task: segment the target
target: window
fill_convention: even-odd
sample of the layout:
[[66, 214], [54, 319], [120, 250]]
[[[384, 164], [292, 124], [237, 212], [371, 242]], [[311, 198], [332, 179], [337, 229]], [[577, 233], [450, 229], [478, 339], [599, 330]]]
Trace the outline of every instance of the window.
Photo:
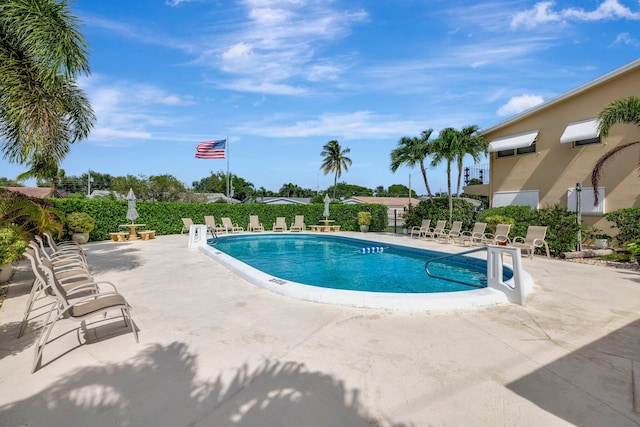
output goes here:
[[593, 138], [576, 141], [573, 142], [573, 146], [575, 147], [593, 144], [597, 144], [601, 143], [601, 138], [602, 137], [598, 136], [594, 138]]
[[536, 151], [536, 140], [534, 140], [531, 145], [519, 148], [507, 150], [497, 151], [497, 158], [513, 156], [522, 154], [535, 153]]

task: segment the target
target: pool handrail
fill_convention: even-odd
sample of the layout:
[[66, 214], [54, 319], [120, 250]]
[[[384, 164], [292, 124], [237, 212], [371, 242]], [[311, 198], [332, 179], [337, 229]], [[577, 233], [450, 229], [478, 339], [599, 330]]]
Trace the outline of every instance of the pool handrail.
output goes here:
[[[457, 253], [449, 254], [428, 260], [425, 264], [425, 272], [431, 277], [478, 288], [481, 287], [476, 284], [462, 281], [452, 278], [444, 277], [436, 275], [429, 271], [429, 264], [436, 261], [487, 250], [487, 287], [498, 290], [504, 293], [510, 302], [518, 304], [522, 306], [526, 306], [526, 292], [524, 285], [520, 248], [509, 246], [488, 245], [488, 246], [473, 249]], [[504, 260], [503, 255], [506, 253], [511, 255], [513, 263], [512, 267], [513, 275], [513, 285], [503, 281], [502, 277], [504, 266]]]

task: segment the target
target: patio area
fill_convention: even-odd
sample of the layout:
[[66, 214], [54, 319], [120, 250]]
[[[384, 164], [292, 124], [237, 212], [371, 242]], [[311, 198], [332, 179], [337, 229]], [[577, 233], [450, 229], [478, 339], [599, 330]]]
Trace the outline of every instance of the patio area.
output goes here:
[[[37, 321], [31, 322], [23, 338], [16, 338], [32, 278], [28, 262], [21, 263], [0, 311], [0, 426], [115, 426], [363, 426], [640, 426], [640, 272], [536, 257], [523, 259], [523, 266], [536, 282], [525, 306], [503, 305], [477, 309], [410, 313], [317, 304], [276, 295], [250, 284], [199, 252], [187, 250], [187, 235], [171, 235], [145, 241], [90, 243], [84, 247], [95, 277], [113, 282], [133, 307], [132, 314], [140, 335], [139, 345], [120, 322], [100, 322], [85, 334], [76, 322], [59, 322], [52, 336], [57, 339], [46, 346], [42, 369], [30, 375], [34, 341], [39, 331]], [[456, 246], [422, 241], [401, 235], [369, 233], [366, 238], [444, 250]], [[342, 233], [361, 237], [361, 233]]]

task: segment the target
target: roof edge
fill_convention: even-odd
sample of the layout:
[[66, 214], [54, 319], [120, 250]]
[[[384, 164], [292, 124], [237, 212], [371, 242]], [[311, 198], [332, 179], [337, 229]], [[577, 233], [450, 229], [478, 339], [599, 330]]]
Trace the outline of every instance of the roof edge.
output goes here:
[[478, 135], [484, 135], [505, 127], [526, 117], [539, 111], [543, 110], [594, 87], [607, 81], [615, 77], [619, 76], [640, 66], [640, 58], [629, 63], [592, 80], [538, 105], [528, 109], [509, 118], [489, 128], [480, 131]]

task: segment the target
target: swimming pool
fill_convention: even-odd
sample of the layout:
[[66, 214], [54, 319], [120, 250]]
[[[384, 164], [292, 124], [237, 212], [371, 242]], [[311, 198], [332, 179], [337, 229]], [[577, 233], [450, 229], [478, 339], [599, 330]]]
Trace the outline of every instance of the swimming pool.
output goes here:
[[[282, 295], [318, 302], [362, 307], [391, 309], [406, 311], [415, 311], [477, 307], [503, 303], [507, 301], [505, 294], [495, 289], [484, 287], [480, 289], [452, 284], [449, 291], [427, 291], [416, 289], [402, 289], [392, 292], [382, 289], [365, 291], [314, 286], [305, 281], [298, 282], [305, 279], [292, 278], [261, 269], [271, 266], [281, 264], [285, 270], [293, 264], [305, 266], [302, 270], [310, 270], [311, 265], [320, 263], [316, 259], [303, 256], [293, 260], [297, 255], [295, 248], [303, 242], [316, 241], [325, 245], [348, 242], [353, 245], [348, 256], [342, 255], [333, 259], [334, 264], [353, 264], [368, 257], [377, 264], [387, 255], [401, 254], [409, 258], [418, 257], [420, 281], [425, 280], [424, 264], [429, 254], [418, 249], [390, 241], [400, 239], [387, 236], [376, 236], [377, 240], [364, 240], [360, 238], [311, 234], [297, 234], [294, 239], [299, 243], [291, 243], [295, 250], [290, 259], [280, 262], [260, 249], [261, 242], [268, 240], [273, 234], [262, 235], [243, 235], [221, 236], [216, 247], [203, 245], [198, 247], [199, 250], [253, 284]], [[238, 245], [240, 252], [253, 251], [262, 255], [263, 263], [256, 268], [222, 251], [226, 241]], [[486, 273], [486, 260], [464, 257], [462, 263], [468, 263], [473, 275], [481, 281]], [[361, 254], [361, 249], [383, 247], [383, 253]], [[525, 271], [527, 291], [532, 287], [532, 280]], [[286, 239], [276, 241], [282, 248], [289, 243]], [[277, 238], [292, 236], [279, 234]], [[431, 251], [431, 257], [439, 252]], [[377, 280], [369, 278], [369, 283]], [[404, 270], [391, 268], [386, 270]]]
[[[238, 235], [220, 239], [215, 248], [261, 271], [283, 279], [315, 286], [335, 289], [374, 292], [409, 293], [453, 292], [486, 287], [486, 261], [467, 257], [457, 257], [436, 263], [430, 268], [434, 274], [470, 283], [469, 285], [433, 278], [427, 275], [424, 268], [426, 261], [444, 255], [439, 252], [380, 243], [375, 241], [359, 240], [336, 236], [314, 235], [285, 235], [265, 234], [261, 235]], [[502, 280], [508, 280], [511, 276], [511, 270], [506, 270]]]

